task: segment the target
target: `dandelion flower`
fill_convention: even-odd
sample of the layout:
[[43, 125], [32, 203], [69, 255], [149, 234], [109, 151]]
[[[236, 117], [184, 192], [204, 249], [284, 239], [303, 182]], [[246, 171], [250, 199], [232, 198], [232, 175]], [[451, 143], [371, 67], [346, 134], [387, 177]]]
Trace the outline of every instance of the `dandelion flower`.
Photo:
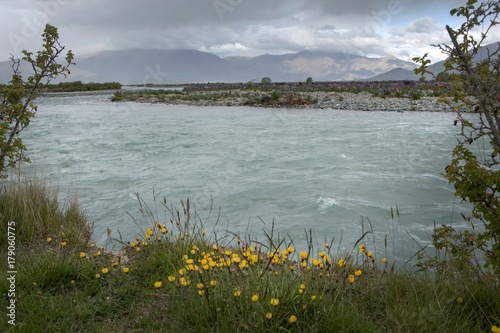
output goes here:
[[196, 285], [198, 289], [203, 289], [204, 288], [204, 284], [203, 283], [199, 283]]
[[98, 251], [94, 253], [94, 257], [97, 257], [101, 255], [101, 251]]
[[311, 298], [312, 301], [315, 301], [316, 300], [316, 296], [314, 295], [312, 295]]
[[328, 249], [329, 247], [329, 243], [325, 242], [324, 245], [324, 247]]
[[101, 271], [103, 274], [107, 274], [109, 271], [109, 269], [105, 267], [104, 268], [103, 267]]
[[271, 305], [276, 306], [279, 304], [279, 299], [275, 298], [271, 298], [270, 303]]
[[270, 320], [271, 318], [272, 320], [272, 316], [273, 316], [271, 312], [266, 313], [266, 317], [265, 315], [266, 319]]
[[52, 238], [51, 237], [47, 237], [46, 239], [47, 243], [48, 243], [52, 242]]
[[256, 294], [254, 294], [251, 298], [251, 299], [253, 302], [257, 302], [259, 298], [260, 297]]
[[201, 290], [201, 289], [197, 291], [198, 295], [202, 296], [204, 294], [204, 290]]
[[65, 247], [67, 244], [66, 240], [65, 242], [64, 240], [62, 243], [61, 241], [61, 246]]
[[297, 317], [295, 315], [291, 315], [288, 320], [289, 323], [295, 323], [297, 321]]
[[160, 281], [158, 281], [154, 283], [154, 287], [156, 288], [160, 288], [162, 286], [162, 282]]
[[355, 276], [351, 274], [350, 276], [349, 274], [348, 280], [351, 284], [354, 283], [355, 279]]
[[491, 328], [491, 331], [494, 333], [500, 333], [500, 327], [498, 327], [495, 325], [494, 324]]
[[385, 257], [381, 259], [381, 262], [385, 264], [386, 262], [387, 264], [387, 257], [386, 259]]
[[293, 253], [295, 250], [293, 246], [289, 246], [287, 249], [287, 250], [289, 253]]
[[462, 303], [463, 301], [464, 300], [460, 297], [459, 297], [455, 300], [459, 303]]
[[125, 273], [128, 273], [129, 272], [129, 268], [128, 267], [124, 267], [122, 271]]
[[73, 281], [72, 279], [70, 282], [71, 285], [74, 285], [75, 283], [74, 279]]
[[358, 270], [356, 271], [355, 272], [355, 276], [359, 277], [360, 276], [362, 275], [362, 270]]
[[95, 278], [98, 279], [100, 278], [100, 274], [95, 274]]
[[305, 289], [306, 288], [305, 284], [301, 284], [300, 287], [300, 289]]
[[210, 283], [211, 286], [215, 287], [217, 285], [217, 281], [215, 280], [211, 280]]
[[304, 251], [300, 252], [300, 258], [303, 260], [307, 260], [308, 258], [308, 253]]
[[371, 258], [373, 254], [372, 253], [370, 250], [369, 253], [368, 251], [366, 255]]
[[338, 262], [338, 266], [341, 267], [343, 267], [345, 264], [346, 263], [344, 259], [340, 259]]
[[235, 290], [233, 294], [234, 294], [235, 297], [237, 297], [241, 296], [241, 292], [239, 290]]
[[175, 281], [176, 279], [176, 277], [174, 276], [168, 276], [168, 278], [167, 278], [170, 283], [171, 281], [171, 283]]
[[154, 232], [153, 231], [151, 228], [147, 228], [146, 230], [146, 234], [150, 236], [153, 235]]
[[300, 289], [299, 288], [298, 293], [302, 295], [304, 293], [304, 289]]

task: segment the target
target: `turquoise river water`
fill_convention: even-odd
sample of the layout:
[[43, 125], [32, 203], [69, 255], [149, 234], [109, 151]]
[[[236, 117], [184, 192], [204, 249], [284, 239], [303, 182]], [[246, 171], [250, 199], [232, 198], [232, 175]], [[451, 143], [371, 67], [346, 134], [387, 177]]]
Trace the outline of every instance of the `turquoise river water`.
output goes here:
[[[142, 230], [129, 215], [140, 218], [136, 192], [153, 208], [153, 190], [158, 198], [166, 197], [169, 204], [180, 207], [180, 200], [189, 197], [209, 232], [214, 225], [220, 208], [217, 229], [246, 234], [263, 241], [264, 230], [269, 231], [274, 219], [275, 231], [293, 240], [297, 248], [306, 246], [305, 230], [313, 229], [315, 242], [321, 244], [335, 237], [334, 245], [350, 250], [361, 234], [372, 226], [374, 233], [367, 236], [368, 245], [374, 238], [378, 253], [387, 251], [399, 258], [407, 258], [422, 246], [429, 243], [434, 224], [448, 223], [461, 224], [460, 212], [467, 209], [453, 194], [453, 189], [441, 175], [449, 161], [459, 130], [453, 126], [454, 114], [405, 112], [401, 113], [327, 110], [268, 109], [244, 107], [205, 107], [109, 102], [110, 95], [76, 95], [72, 96], [43, 97], [38, 100], [39, 112], [24, 135], [32, 163], [29, 168], [49, 179], [51, 184], [59, 187], [63, 196], [76, 192], [89, 217], [95, 224], [94, 239], [101, 244], [106, 243], [108, 226], [116, 238], [118, 230], [126, 241]], [[391, 219], [390, 208], [399, 209], [400, 217]], [[384, 249], [384, 237], [388, 235], [388, 249]], [[215, 210], [208, 216], [211, 204]]]

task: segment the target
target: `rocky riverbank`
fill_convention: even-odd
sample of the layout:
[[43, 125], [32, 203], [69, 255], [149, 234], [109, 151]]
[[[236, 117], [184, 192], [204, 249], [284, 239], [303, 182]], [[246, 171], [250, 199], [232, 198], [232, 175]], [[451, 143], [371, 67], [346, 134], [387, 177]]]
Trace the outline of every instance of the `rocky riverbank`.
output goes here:
[[440, 83], [406, 83], [396, 82], [381, 84], [357, 83], [320, 83], [313, 85], [306, 85], [295, 83], [265, 85], [243, 84], [201, 84], [189, 85], [182, 90], [169, 88], [158, 90], [146, 89], [121, 90], [113, 96], [112, 101], [131, 101], [143, 103], [158, 103], [203, 106], [244, 106], [278, 108], [300, 108], [368, 111], [386, 111], [403, 112], [408, 111], [447, 112], [452, 111], [448, 105], [439, 102], [436, 96], [440, 95], [447, 86]]

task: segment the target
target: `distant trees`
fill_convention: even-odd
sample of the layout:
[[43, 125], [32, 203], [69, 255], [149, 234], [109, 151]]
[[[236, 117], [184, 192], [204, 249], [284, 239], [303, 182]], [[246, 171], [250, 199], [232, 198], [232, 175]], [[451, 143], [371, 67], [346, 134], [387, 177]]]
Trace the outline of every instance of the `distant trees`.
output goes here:
[[308, 77], [306, 80], [306, 84], [312, 84], [313, 82], [313, 81], [312, 77]]
[[261, 84], [271, 84], [272, 82], [271, 78], [269, 77], [263, 77], [261, 80]]
[[[450, 15], [464, 18], [464, 23], [456, 29], [446, 26], [452, 45], [435, 45], [448, 57], [445, 63], [445, 72], [440, 74], [439, 78], [451, 81], [451, 93], [441, 97], [441, 101], [446, 103], [455, 110], [457, 117], [454, 125], [460, 125], [462, 138], [453, 151], [453, 158], [450, 165], [446, 168], [446, 177], [455, 187], [455, 195], [472, 204], [472, 215], [464, 218], [474, 227], [474, 221], [480, 221], [485, 228], [473, 231], [458, 231], [449, 226], [443, 226], [437, 229], [433, 238], [436, 248], [444, 250], [449, 261], [471, 268], [474, 255], [480, 249], [485, 255], [488, 265], [497, 271], [497, 279], [500, 275], [500, 97], [500, 42], [488, 48], [484, 48], [484, 42], [491, 29], [499, 23], [500, 3], [496, 0], [485, 1], [478, 5], [476, 0], [468, 0], [466, 5], [451, 10]], [[421, 64], [415, 73], [430, 74], [426, 67], [430, 64], [426, 53], [423, 57], [413, 59]], [[477, 117], [463, 114], [463, 110], [471, 110], [477, 113]], [[471, 271], [477, 271], [477, 264]]]
[[75, 81], [71, 82], [61, 82], [58, 84], [48, 84], [41, 86], [41, 90], [49, 92], [64, 92], [87, 91], [113, 90], [118, 90], [122, 88], [122, 84], [116, 82], [94, 83], [96, 82], [83, 83], [80, 81]]
[[64, 64], [60, 64], [58, 60], [65, 48], [59, 42], [59, 35], [56, 27], [47, 24], [42, 35], [43, 39], [42, 50], [34, 54], [25, 50], [21, 51], [24, 56], [22, 60], [28, 62], [33, 72], [27, 79], [23, 79], [20, 70], [20, 60], [11, 55], [13, 74], [9, 84], [0, 87], [0, 178], [6, 178], [6, 169], [15, 166], [18, 162], [30, 160], [24, 155], [26, 149], [19, 135], [29, 124], [31, 119], [36, 114], [37, 106], [33, 103], [43, 83], [48, 83], [52, 79], [61, 75], [65, 76], [70, 73], [69, 69], [74, 57], [71, 51], [67, 51]]

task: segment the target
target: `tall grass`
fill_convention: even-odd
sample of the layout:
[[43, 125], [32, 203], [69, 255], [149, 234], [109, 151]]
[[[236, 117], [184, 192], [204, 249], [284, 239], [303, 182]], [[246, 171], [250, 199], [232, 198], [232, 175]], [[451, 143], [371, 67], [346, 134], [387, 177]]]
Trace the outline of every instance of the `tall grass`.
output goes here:
[[[332, 242], [315, 245], [312, 231], [306, 231], [307, 249], [296, 249], [293, 240], [275, 233], [273, 224], [265, 230], [263, 240], [248, 234], [238, 235], [216, 227], [208, 232], [188, 199], [176, 208], [163, 199], [155, 198], [151, 206], [138, 196], [137, 214], [131, 214], [142, 230], [132, 239], [115, 238], [115, 246], [120, 246], [119, 250], [108, 250], [79, 242], [88, 236], [88, 228], [83, 228], [84, 215], [62, 211], [59, 204], [39, 208], [52, 213], [32, 212], [23, 218], [41, 215], [58, 216], [59, 223], [47, 223], [42, 218], [26, 223], [25, 242], [31, 246], [18, 253], [17, 308], [17, 327], [0, 321], [0, 332], [275, 332], [490, 332], [500, 324], [500, 297], [497, 286], [484, 279], [449, 271], [445, 274], [392, 269], [392, 259], [376, 257], [364, 233], [350, 251], [340, 252], [332, 248]], [[64, 230], [75, 230], [72, 238], [47, 241], [47, 237], [59, 237], [62, 222], [66, 220]], [[0, 276], [0, 291], [3, 295], [8, 287], [5, 277]], [[48, 203], [54, 201], [53, 191], [43, 191]], [[0, 301], [0, 307], [5, 309], [8, 300], [4, 296]], [[16, 200], [9, 199], [2, 207], [9, 208]], [[8, 219], [18, 219], [23, 215], [8, 215]], [[69, 228], [74, 224], [81, 228]]]
[[0, 220], [1, 224], [0, 235], [0, 247], [5, 246], [7, 225], [8, 221], [15, 221], [16, 237], [17, 242], [26, 243], [39, 241], [51, 237], [55, 241], [60, 240], [84, 246], [90, 239], [92, 229], [75, 196], [63, 205], [60, 200], [57, 189], [50, 187], [48, 183], [38, 178], [28, 179], [24, 177], [0, 184]]

